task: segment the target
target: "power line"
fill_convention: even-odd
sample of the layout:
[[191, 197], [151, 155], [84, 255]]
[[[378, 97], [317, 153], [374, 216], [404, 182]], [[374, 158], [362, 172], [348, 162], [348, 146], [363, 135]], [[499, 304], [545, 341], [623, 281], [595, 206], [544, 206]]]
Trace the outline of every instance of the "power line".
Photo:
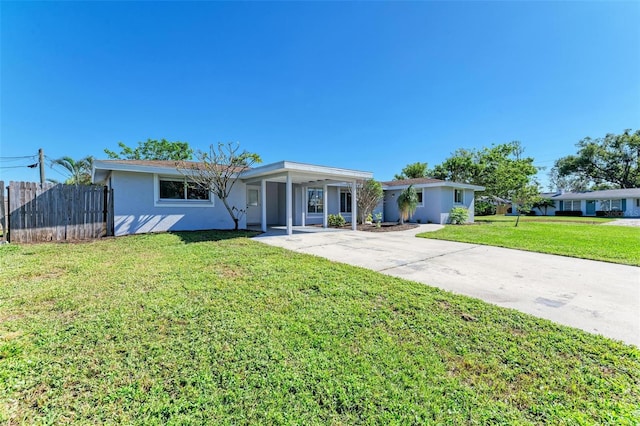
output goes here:
[[24, 167], [29, 168], [33, 168], [37, 167], [39, 163], [36, 163], [27, 165], [9, 166], [0, 166], [0, 169], [7, 169], [22, 168]]
[[35, 160], [37, 156], [38, 155], [32, 155], [30, 156], [2, 157], [0, 157], [0, 162], [8, 162], [19, 161], [27, 159], [31, 159]]

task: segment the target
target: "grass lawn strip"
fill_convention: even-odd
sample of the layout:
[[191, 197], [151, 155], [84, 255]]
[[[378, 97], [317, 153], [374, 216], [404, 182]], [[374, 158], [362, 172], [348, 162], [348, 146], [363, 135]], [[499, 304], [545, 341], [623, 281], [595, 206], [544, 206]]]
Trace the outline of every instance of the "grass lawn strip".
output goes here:
[[415, 283], [261, 244], [232, 231], [134, 236], [80, 244], [50, 244], [0, 247], [0, 421], [12, 424], [32, 423], [235, 424], [257, 423], [280, 424], [475, 424], [498, 423], [523, 424], [637, 424], [640, 420], [640, 351], [632, 346]]
[[[509, 216], [476, 217], [476, 224], [460, 226], [447, 226], [439, 231], [418, 234], [419, 237], [488, 245], [551, 254], [637, 266], [640, 266], [640, 228], [617, 226], [600, 226], [606, 219], [598, 220], [594, 218], [561, 218], [567, 220], [547, 221], [550, 217], [522, 217], [518, 227], [514, 227], [515, 217]], [[574, 219], [586, 219], [578, 222]]]

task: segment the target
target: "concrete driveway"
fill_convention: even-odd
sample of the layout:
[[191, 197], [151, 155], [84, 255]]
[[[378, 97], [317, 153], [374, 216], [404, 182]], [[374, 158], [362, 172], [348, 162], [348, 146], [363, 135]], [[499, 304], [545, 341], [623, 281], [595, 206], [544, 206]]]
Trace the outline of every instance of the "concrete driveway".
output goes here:
[[357, 231], [327, 232], [294, 232], [292, 236], [282, 235], [281, 231], [272, 231], [254, 238], [264, 243], [345, 263], [366, 268], [386, 274], [423, 283], [456, 293], [474, 297], [504, 307], [511, 308], [566, 325], [626, 342], [640, 347], [640, 268], [629, 266], [478, 245], [416, 238], [415, 233], [438, 229], [439, 225], [423, 225], [410, 231], [376, 233]]

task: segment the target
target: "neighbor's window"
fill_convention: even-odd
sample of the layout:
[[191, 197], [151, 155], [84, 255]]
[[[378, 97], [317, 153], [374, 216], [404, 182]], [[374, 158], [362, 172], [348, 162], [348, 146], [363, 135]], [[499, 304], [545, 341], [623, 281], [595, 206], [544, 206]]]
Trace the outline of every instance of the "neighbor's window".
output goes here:
[[171, 179], [161, 179], [159, 181], [159, 198], [162, 200], [210, 200], [210, 195], [209, 191], [194, 183], [185, 180]]
[[463, 202], [463, 190], [459, 189], [454, 189], [454, 203], [458, 204], [462, 204]]
[[601, 209], [607, 211], [621, 211], [622, 209], [622, 200], [601, 200], [600, 203]]
[[565, 200], [563, 204], [563, 210], [566, 211], [580, 211], [581, 209], [581, 202], [578, 200]]
[[416, 192], [417, 194], [418, 204], [419, 206], [423, 206], [423, 190], [420, 190]]
[[346, 190], [342, 190], [340, 193], [340, 212], [343, 213], [351, 213], [352, 211], [352, 197], [351, 192], [350, 192]]
[[323, 213], [323, 189], [319, 188], [308, 188], [307, 201], [308, 205], [307, 210], [308, 213]]

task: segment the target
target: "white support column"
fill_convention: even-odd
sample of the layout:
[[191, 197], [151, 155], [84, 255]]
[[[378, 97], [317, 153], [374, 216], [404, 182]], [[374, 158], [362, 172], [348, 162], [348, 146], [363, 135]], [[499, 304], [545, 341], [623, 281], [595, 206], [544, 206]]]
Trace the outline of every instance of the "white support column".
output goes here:
[[286, 178], [286, 223], [287, 235], [292, 235], [293, 231], [292, 225], [293, 221], [293, 213], [292, 198], [293, 200], [292, 193], [292, 182], [291, 177], [289, 173], [287, 173]]
[[261, 182], [261, 196], [260, 194], [261, 200], [261, 228], [263, 232], [267, 232], [267, 212], [266, 199], [267, 201], [266, 192], [266, 180], [262, 179]]
[[352, 184], [352, 198], [351, 202], [352, 204], [351, 208], [352, 224], [352, 230], [356, 231], [357, 229], [357, 185], [355, 180]]
[[306, 186], [302, 186], [301, 191], [302, 194], [301, 199], [302, 204], [301, 209], [301, 223], [302, 227], [306, 227], [306, 223], [307, 199], [307, 190]]
[[323, 187], [323, 228], [327, 228], [328, 226], [328, 188], [326, 184]]

